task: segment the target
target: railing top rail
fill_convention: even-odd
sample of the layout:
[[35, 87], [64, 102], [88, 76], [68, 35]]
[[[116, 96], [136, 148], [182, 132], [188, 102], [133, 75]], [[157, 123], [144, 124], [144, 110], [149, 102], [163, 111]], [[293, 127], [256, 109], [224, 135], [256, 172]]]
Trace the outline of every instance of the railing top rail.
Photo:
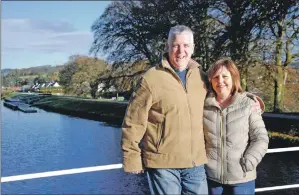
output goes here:
[[[13, 176], [1, 177], [1, 183], [16, 181], [32, 179], [48, 177], [65, 175], [82, 173], [98, 171], [116, 169], [120, 169], [124, 165], [120, 164], [113, 164], [109, 165], [95, 166], [91, 167], [77, 168], [65, 170], [52, 171], [46, 172], [28, 174], [20, 175]], [[275, 190], [286, 189], [295, 188], [299, 188], [299, 184], [293, 184], [291, 185], [278, 186], [259, 188], [255, 189], [256, 192], [270, 191]], [[267, 153], [289, 152], [292, 151], [299, 151], [299, 147], [291, 147], [287, 148], [284, 148], [268, 149]]]
[[299, 147], [290, 147], [286, 148], [281, 148], [269, 149], [268, 148], [267, 153], [271, 153], [286, 152], [295, 151], [299, 151]]

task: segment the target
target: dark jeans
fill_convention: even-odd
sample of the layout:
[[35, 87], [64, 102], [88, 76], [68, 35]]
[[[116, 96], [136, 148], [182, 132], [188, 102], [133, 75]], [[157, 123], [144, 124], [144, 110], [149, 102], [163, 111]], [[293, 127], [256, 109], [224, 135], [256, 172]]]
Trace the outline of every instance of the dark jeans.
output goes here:
[[214, 181], [208, 179], [208, 183], [209, 195], [254, 195], [255, 191], [255, 180], [244, 183], [232, 184], [221, 184]]
[[208, 193], [206, 176], [204, 166], [203, 165], [191, 168], [177, 169], [147, 169], [147, 176], [151, 194], [155, 195], [162, 194], [176, 195], [183, 194], [207, 195]]

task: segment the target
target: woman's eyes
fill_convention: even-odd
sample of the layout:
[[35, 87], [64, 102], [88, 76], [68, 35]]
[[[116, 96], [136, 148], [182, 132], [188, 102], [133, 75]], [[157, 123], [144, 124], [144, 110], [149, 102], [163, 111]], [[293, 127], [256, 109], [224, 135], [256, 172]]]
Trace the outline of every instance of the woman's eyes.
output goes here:
[[[230, 76], [224, 75], [221, 76], [223, 78], [228, 78]], [[218, 79], [219, 77], [220, 76], [216, 76], [214, 77], [212, 78], [214, 79]]]

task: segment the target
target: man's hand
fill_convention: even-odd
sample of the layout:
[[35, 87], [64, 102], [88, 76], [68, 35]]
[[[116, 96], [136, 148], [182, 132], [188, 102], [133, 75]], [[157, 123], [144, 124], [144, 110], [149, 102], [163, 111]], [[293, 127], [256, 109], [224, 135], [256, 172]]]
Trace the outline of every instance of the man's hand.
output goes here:
[[254, 102], [255, 100], [254, 104], [251, 105], [251, 109], [253, 112], [257, 112], [261, 114], [262, 113], [261, 106], [259, 102], [255, 96], [254, 98]]
[[138, 171], [128, 172], [131, 174], [139, 174], [144, 173], [144, 170], [142, 170]]
[[250, 99], [254, 100], [254, 102], [251, 106], [251, 111], [260, 113], [261, 115], [264, 112], [265, 108], [264, 104], [261, 98], [251, 93], [247, 92], [246, 93], [247, 97], [252, 98]]

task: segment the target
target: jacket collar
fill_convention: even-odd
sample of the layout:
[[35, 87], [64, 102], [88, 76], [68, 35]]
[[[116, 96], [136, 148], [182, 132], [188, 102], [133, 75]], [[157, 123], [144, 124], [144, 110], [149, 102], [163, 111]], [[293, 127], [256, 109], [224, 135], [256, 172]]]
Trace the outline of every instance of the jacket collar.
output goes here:
[[[210, 92], [207, 96], [205, 100], [205, 106], [215, 106], [220, 108], [220, 107], [217, 101], [216, 100], [216, 96], [214, 92]], [[233, 106], [231, 105], [237, 104], [241, 97], [244, 96], [244, 93], [238, 93], [240, 92], [236, 93], [232, 98], [232, 101], [230, 105], [227, 107]]]
[[[164, 53], [160, 64], [159, 65], [160, 67], [168, 69], [173, 70], [173, 69], [170, 64], [168, 59], [168, 55], [166, 52], [165, 55]], [[187, 66], [187, 69], [191, 69], [198, 68], [200, 66], [195, 60], [191, 59], [190, 60]]]

